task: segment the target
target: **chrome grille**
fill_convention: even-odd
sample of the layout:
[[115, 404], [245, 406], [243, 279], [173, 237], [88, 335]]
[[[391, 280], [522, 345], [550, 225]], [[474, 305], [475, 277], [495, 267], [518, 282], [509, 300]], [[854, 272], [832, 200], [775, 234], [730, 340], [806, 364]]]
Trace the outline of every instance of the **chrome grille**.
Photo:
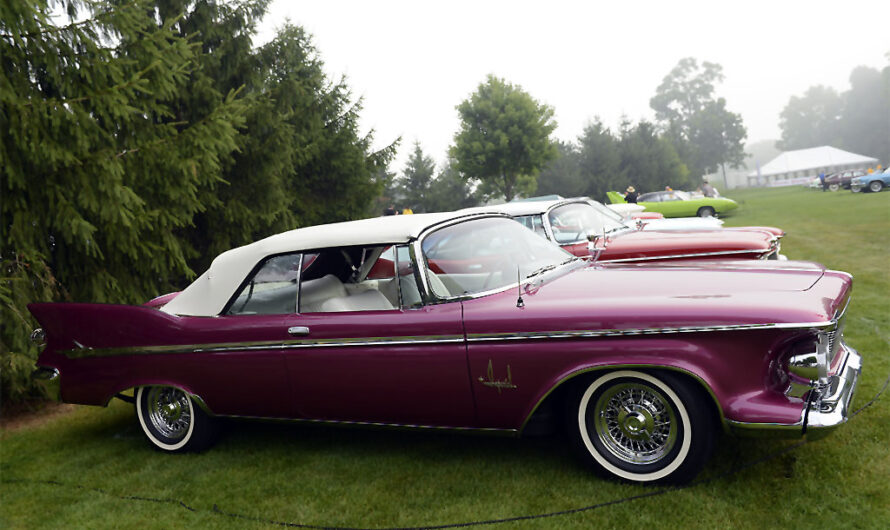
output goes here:
[[840, 343], [843, 337], [843, 331], [846, 318], [846, 314], [841, 314], [833, 330], [827, 332], [828, 344], [829, 346], [828, 351], [829, 353], [828, 358], [829, 366], [833, 365], [835, 359], [839, 350]]

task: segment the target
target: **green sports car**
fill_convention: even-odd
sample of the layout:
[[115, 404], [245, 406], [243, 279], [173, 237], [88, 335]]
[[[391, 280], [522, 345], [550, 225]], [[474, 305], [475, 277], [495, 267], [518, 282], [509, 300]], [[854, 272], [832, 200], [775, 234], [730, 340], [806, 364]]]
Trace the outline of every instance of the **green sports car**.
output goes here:
[[[738, 207], [737, 203], [731, 199], [720, 197], [709, 197], [693, 196], [684, 191], [660, 191], [641, 194], [636, 203], [645, 207], [649, 211], [662, 213], [666, 217], [689, 217], [693, 216], [708, 217], [718, 214], [724, 214]], [[620, 193], [612, 191], [607, 193], [609, 200], [614, 204], [626, 202]]]

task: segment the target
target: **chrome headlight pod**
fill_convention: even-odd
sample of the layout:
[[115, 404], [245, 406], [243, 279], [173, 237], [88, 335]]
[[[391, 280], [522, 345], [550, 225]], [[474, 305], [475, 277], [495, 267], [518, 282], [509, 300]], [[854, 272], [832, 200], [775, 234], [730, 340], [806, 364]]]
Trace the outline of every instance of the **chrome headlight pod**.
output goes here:
[[830, 346], [829, 333], [824, 331], [819, 331], [817, 335], [817, 339], [814, 345], [814, 351], [796, 354], [790, 357], [788, 361], [788, 370], [790, 373], [818, 384], [828, 384], [828, 377]]

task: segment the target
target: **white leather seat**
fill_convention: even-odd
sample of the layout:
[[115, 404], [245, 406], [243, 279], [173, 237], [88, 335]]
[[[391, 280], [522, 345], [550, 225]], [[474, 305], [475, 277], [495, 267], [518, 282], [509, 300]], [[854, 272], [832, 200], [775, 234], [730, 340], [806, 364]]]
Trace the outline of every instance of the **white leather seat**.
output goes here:
[[325, 301], [335, 298], [343, 297], [347, 296], [346, 288], [340, 280], [332, 274], [329, 274], [320, 278], [303, 282], [300, 289], [300, 312], [314, 312], [323, 311], [321, 307]]
[[378, 291], [374, 290], [369, 290], [350, 296], [345, 296], [328, 299], [321, 304], [319, 311], [324, 312], [383, 310], [394, 309], [394, 307], [384, 295]]

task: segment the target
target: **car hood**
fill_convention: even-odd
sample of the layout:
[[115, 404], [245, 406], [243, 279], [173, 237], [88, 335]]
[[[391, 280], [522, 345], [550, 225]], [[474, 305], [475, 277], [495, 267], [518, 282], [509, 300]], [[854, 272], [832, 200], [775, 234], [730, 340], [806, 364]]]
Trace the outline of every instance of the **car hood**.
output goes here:
[[620, 233], [608, 239], [605, 250], [600, 257], [600, 261], [648, 259], [671, 257], [723, 254], [758, 255], [771, 251], [776, 237], [767, 231], [757, 230], [735, 230], [671, 231], [643, 230]]
[[823, 324], [831, 320], [849, 295], [852, 279], [849, 274], [827, 270], [817, 263], [792, 261], [741, 261], [644, 264], [596, 264], [560, 274], [554, 273], [523, 288], [523, 307], [516, 308], [517, 292], [512, 290], [465, 302], [468, 333], [497, 332], [533, 332], [567, 330], [657, 330], [684, 328], [781, 324]]

